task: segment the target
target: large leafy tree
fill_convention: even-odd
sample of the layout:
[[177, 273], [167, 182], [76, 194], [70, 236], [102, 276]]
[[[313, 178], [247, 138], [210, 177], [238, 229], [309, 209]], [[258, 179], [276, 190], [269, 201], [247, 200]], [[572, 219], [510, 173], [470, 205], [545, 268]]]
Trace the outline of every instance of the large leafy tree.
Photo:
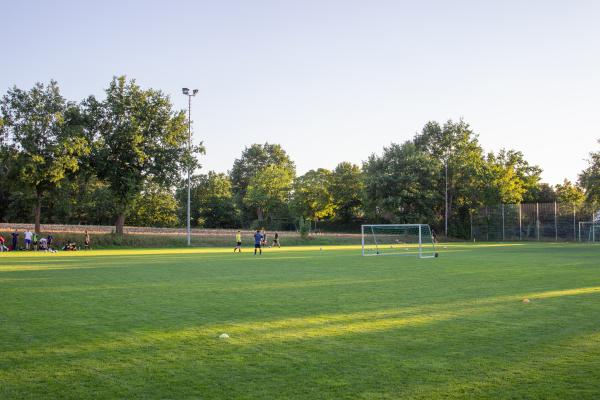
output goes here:
[[365, 207], [369, 216], [374, 219], [397, 223], [431, 223], [439, 219], [439, 209], [442, 198], [441, 193], [438, 189], [440, 177], [439, 172], [440, 166], [439, 161], [426, 151], [421, 150], [413, 143], [409, 141], [402, 144], [393, 144], [389, 147], [385, 148], [381, 156], [373, 155], [364, 163], [363, 168], [365, 187]]
[[137, 226], [174, 227], [178, 225], [178, 218], [177, 214], [178, 206], [177, 202], [172, 192], [155, 184], [149, 184], [135, 199], [131, 206], [129, 216], [133, 224]]
[[296, 178], [293, 185], [293, 197], [292, 201], [293, 207], [300, 216], [309, 218], [314, 221], [324, 218], [330, 217], [334, 215], [335, 207], [331, 191], [332, 175], [331, 171], [320, 168], [316, 170], [311, 170], [301, 176]]
[[517, 151], [501, 149], [497, 154], [489, 153], [486, 160], [486, 171], [484, 175], [484, 179], [481, 184], [482, 189], [485, 194], [484, 200], [486, 204], [509, 203], [507, 204], [521, 203], [526, 195], [539, 187], [539, 182], [541, 171], [538, 166], [531, 166], [526, 162], [522, 153]]
[[[7, 221], [8, 213], [8, 208], [11, 204], [11, 194], [14, 193], [11, 189], [11, 180], [14, 178], [11, 175], [11, 169], [14, 163], [15, 157], [14, 149], [10, 148], [7, 143], [2, 143], [1, 139], [0, 140], [0, 183], [0, 202], [0, 221]], [[5, 136], [1, 134], [1, 129], [0, 132], [0, 138]]]
[[266, 144], [253, 144], [249, 147], [245, 148], [240, 158], [235, 160], [232, 168], [229, 173], [232, 185], [232, 190], [236, 202], [244, 217], [248, 217], [254, 214], [254, 208], [250, 209], [246, 206], [244, 199], [249, 185], [253, 177], [269, 165], [275, 165], [286, 170], [292, 177], [295, 177], [295, 165], [283, 148], [278, 144], [264, 143]]
[[[209, 171], [208, 174], [201, 174], [193, 177], [191, 193], [191, 210], [192, 224], [196, 226], [211, 228], [229, 228], [239, 226], [238, 213], [233, 198], [230, 178], [226, 174]], [[182, 205], [181, 209], [182, 221], [185, 217], [185, 202], [187, 199], [187, 190], [178, 190], [177, 197]]]
[[330, 182], [330, 192], [332, 197], [332, 201], [335, 209], [335, 218], [343, 222], [347, 222], [360, 215], [362, 211], [362, 198], [364, 186], [362, 173], [360, 167], [354, 164], [347, 162], [342, 162], [337, 165], [332, 174]]
[[530, 164], [525, 158], [524, 154], [522, 152], [513, 150], [501, 150], [496, 159], [503, 165], [511, 169], [520, 181], [520, 185], [523, 190], [521, 202], [532, 202], [539, 201], [547, 195], [547, 184], [544, 188], [544, 184], [540, 183], [542, 170], [539, 166]]
[[557, 200], [561, 203], [567, 204], [571, 204], [577, 207], [581, 206], [585, 199], [585, 193], [581, 187], [565, 179], [562, 184], [556, 184], [555, 191]]
[[60, 185], [69, 173], [75, 173], [79, 168], [79, 158], [90, 150], [88, 143], [81, 134], [80, 114], [77, 106], [66, 101], [60, 92], [57, 82], [51, 81], [47, 86], [39, 83], [29, 90], [22, 90], [16, 87], [10, 89], [2, 99], [0, 106], [2, 117], [2, 129], [5, 137], [10, 137], [10, 145], [15, 153], [12, 167], [15, 181], [24, 190], [33, 195], [35, 231], [39, 233], [42, 205], [46, 194], [52, 189]]
[[[459, 209], [458, 215], [468, 215], [468, 211], [482, 202], [481, 182], [482, 184], [486, 167], [482, 149], [475, 134], [468, 124], [463, 121], [455, 122], [449, 120], [442, 126], [436, 122], [430, 122], [426, 124], [421, 133], [415, 136], [414, 141], [417, 149], [428, 153], [437, 161], [438, 171], [438, 190], [442, 195], [445, 191], [446, 180], [445, 171], [447, 165], [448, 205], [449, 216], [453, 214], [454, 207]], [[439, 210], [444, 213], [444, 206]]]
[[262, 169], [250, 179], [244, 198], [245, 205], [254, 209], [258, 220], [262, 221], [266, 218], [272, 216], [271, 213], [276, 210], [285, 206], [285, 204], [289, 199], [293, 176], [293, 171], [283, 165], [271, 164]]
[[579, 177], [579, 184], [585, 191], [585, 197], [587, 202], [594, 206], [600, 206], [600, 151], [590, 153], [590, 157], [588, 161], [588, 167], [582, 171]]
[[152, 89], [142, 89], [132, 80], [128, 82], [125, 77], [114, 77], [106, 91], [106, 99], [100, 102], [91, 97], [86, 103], [92, 132], [95, 143], [93, 150], [93, 164], [99, 178], [107, 182], [113, 195], [116, 218], [116, 233], [122, 234], [126, 216], [134, 201], [151, 182], [166, 188], [179, 181], [180, 173], [188, 168], [192, 168], [192, 153], [202, 149], [187, 149], [187, 127], [185, 111], [174, 111], [169, 98], [160, 91]]

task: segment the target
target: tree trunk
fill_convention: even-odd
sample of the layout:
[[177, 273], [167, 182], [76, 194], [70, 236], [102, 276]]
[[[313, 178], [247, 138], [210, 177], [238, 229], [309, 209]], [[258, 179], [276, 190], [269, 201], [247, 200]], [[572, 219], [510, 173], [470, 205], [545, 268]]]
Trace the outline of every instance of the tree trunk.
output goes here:
[[116, 231], [115, 229], [116, 234], [121, 235], [123, 235], [124, 231], [125, 213], [120, 213], [117, 217], [115, 224], [115, 225]]
[[264, 220], [263, 219], [263, 210], [261, 208], [257, 208], [257, 219], [260, 221]]
[[34, 232], [38, 234], [41, 232], [40, 222], [41, 216], [41, 212], [42, 198], [41, 194], [38, 193], [36, 197], [35, 214], [35, 225]]

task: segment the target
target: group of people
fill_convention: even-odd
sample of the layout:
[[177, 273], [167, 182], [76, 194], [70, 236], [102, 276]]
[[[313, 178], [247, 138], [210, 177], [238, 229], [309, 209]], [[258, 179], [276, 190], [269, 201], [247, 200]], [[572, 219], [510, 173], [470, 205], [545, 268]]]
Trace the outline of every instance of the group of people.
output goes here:
[[[11, 234], [11, 242], [9, 245], [5, 238], [0, 234], [0, 252], [21, 250], [30, 251], [41, 251], [56, 252], [54, 238], [50, 233], [45, 237], [35, 232], [32, 232], [28, 229], [23, 232], [23, 239], [24, 237], [23, 247], [19, 247], [19, 238], [20, 234], [16, 228]], [[69, 251], [79, 250], [76, 243], [70, 240], [66, 240], [62, 247], [62, 250]], [[89, 234], [86, 229], [84, 240], [84, 249], [91, 249], [91, 240]]]
[[[254, 255], [258, 254], [262, 256], [262, 247], [281, 247], [278, 232], [275, 232], [272, 243], [272, 246], [269, 246], [268, 243], [266, 231], [264, 229], [260, 230], [257, 230], [254, 236]], [[236, 251], [241, 253], [242, 249], [242, 236], [241, 231], [238, 230], [236, 234], [236, 245], [234, 249], [234, 254]]]

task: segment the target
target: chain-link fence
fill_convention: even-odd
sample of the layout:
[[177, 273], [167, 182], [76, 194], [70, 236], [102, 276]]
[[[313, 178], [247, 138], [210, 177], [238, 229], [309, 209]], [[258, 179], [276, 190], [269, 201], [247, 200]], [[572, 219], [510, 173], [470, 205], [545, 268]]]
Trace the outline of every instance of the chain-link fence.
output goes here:
[[586, 223], [600, 226], [600, 211], [587, 206], [576, 206], [572, 204], [556, 203], [530, 203], [528, 204], [504, 204], [482, 207], [474, 211], [471, 216], [471, 238], [480, 241], [509, 241], [528, 240], [551, 241], [589, 241], [587, 235], [580, 226], [587, 227]]

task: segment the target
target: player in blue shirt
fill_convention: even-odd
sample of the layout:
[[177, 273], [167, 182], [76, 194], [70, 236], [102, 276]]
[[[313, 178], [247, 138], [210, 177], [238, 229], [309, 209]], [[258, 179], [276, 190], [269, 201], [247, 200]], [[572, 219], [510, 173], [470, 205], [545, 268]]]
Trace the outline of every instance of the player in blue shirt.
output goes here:
[[258, 254], [257, 253], [257, 249], [259, 250], [259, 254], [262, 255], [261, 240], [262, 242], [263, 237], [259, 230], [258, 229], [254, 235], [255, 243], [254, 255]]

